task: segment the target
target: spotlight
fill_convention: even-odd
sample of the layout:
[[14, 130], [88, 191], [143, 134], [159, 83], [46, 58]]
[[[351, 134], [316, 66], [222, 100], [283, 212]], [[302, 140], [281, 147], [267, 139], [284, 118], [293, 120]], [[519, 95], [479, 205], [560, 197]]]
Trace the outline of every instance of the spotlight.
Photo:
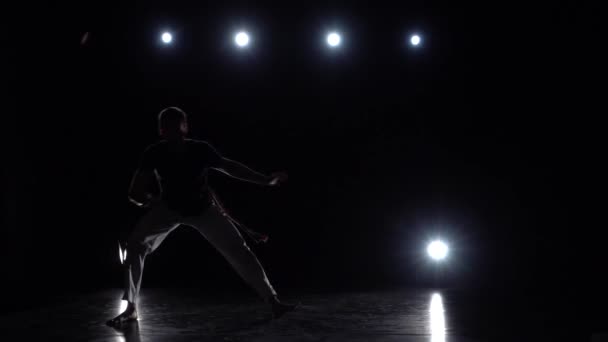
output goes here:
[[419, 35], [415, 34], [411, 36], [410, 41], [411, 45], [414, 46], [418, 46], [421, 42], [421, 37]]
[[430, 243], [427, 247], [427, 252], [428, 254], [433, 260], [440, 261], [446, 258], [448, 254], [449, 250], [448, 246], [443, 241], [439, 240], [435, 240]]
[[341, 41], [341, 37], [338, 33], [334, 32], [332, 32], [327, 35], [327, 43], [331, 48], [336, 47], [340, 45]]
[[245, 32], [241, 31], [242, 32], [239, 32], [235, 35], [234, 40], [237, 46], [242, 48], [245, 47], [249, 45], [250, 39], [249, 35]]
[[165, 33], [162, 33], [161, 38], [162, 42], [166, 44], [170, 44], [171, 43], [173, 38], [171, 33], [167, 32], [163, 32]]

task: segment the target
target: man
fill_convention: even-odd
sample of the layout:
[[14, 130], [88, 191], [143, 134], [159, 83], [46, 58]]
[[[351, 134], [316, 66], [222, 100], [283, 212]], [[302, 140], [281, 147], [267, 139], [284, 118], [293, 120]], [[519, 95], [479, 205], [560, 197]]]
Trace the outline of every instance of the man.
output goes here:
[[[239, 274], [270, 306], [274, 317], [277, 318], [296, 307], [280, 302], [261, 265], [240, 234], [211, 193], [207, 183], [207, 174], [209, 169], [213, 169], [235, 178], [262, 185], [277, 186], [286, 180], [286, 175], [279, 173], [268, 176], [256, 172], [237, 162], [224, 158], [208, 143], [201, 141], [186, 139], [188, 128], [186, 113], [176, 107], [169, 107], [160, 112], [158, 119], [160, 133], [162, 140], [146, 149], [131, 183], [129, 194], [130, 201], [138, 206], [149, 209], [136, 226], [129, 240], [126, 267], [125, 291], [123, 299], [129, 301], [125, 311], [107, 323], [113, 327], [129, 321], [137, 320], [137, 299], [141, 284], [145, 257], [156, 249], [174, 228], [182, 224], [194, 227], [221, 253]], [[155, 187], [160, 186], [160, 196], [152, 192]]]

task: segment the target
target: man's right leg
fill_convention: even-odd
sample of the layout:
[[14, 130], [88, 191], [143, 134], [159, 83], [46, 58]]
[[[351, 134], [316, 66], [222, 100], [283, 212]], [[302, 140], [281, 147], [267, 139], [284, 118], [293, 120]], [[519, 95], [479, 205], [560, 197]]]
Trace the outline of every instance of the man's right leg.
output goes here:
[[123, 299], [128, 301], [128, 306], [126, 310], [118, 316], [107, 322], [110, 325], [118, 325], [126, 321], [137, 319], [137, 315], [136, 304], [142, 280], [145, 258], [157, 248], [172, 230], [176, 228], [180, 223], [178, 214], [168, 209], [164, 203], [158, 203], [151, 208], [140, 220], [136, 226], [127, 244], [127, 256], [125, 264], [125, 288]]

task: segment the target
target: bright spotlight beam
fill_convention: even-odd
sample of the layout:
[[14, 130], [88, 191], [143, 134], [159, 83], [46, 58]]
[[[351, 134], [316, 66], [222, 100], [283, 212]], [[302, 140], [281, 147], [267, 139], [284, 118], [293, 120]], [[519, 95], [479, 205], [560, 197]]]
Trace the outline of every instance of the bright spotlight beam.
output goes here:
[[447, 244], [440, 240], [435, 240], [430, 243], [427, 247], [427, 252], [430, 257], [434, 260], [439, 261], [443, 260], [447, 257], [449, 250]]

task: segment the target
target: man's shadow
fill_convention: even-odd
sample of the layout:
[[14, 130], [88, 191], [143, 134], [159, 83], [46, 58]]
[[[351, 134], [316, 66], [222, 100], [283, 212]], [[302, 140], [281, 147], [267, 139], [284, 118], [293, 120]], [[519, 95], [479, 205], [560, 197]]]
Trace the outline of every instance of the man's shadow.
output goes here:
[[113, 327], [119, 334], [121, 336], [124, 338], [125, 342], [141, 342], [139, 330], [139, 325], [137, 320], [132, 322], [128, 322], [117, 327]]

